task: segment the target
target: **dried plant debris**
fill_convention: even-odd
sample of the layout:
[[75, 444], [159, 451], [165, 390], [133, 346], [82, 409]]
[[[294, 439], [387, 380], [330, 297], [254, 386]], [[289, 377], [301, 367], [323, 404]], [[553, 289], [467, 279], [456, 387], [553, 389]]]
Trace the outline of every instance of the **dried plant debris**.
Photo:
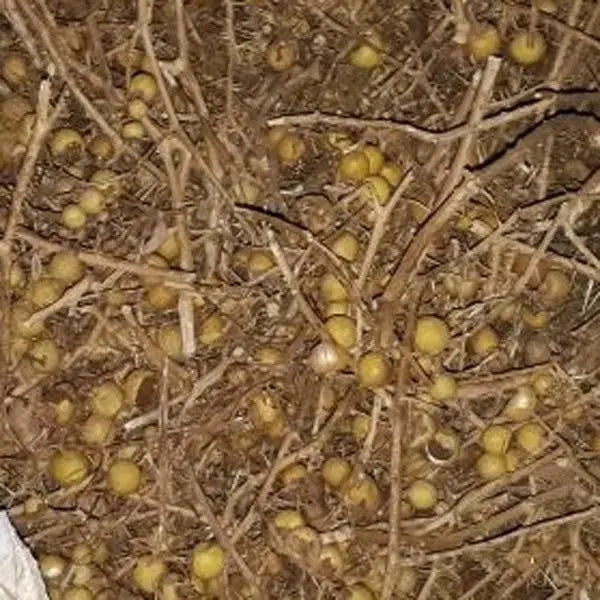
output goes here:
[[0, 472], [0, 501], [37, 557], [51, 600], [120, 600], [150, 598], [421, 600], [600, 598], [600, 425], [600, 291], [600, 112], [597, 84], [599, 5], [591, 0], [392, 2], [177, 0], [104, 3], [6, 0], [0, 6], [0, 388], [3, 407]]

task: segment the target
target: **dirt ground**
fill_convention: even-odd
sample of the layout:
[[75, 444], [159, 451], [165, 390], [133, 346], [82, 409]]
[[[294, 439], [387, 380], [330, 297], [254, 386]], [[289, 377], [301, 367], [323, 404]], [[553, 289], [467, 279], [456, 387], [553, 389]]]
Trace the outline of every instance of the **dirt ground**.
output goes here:
[[[0, 0], [0, 395], [2, 402], [0, 501], [41, 564], [51, 600], [94, 600], [219, 598], [481, 600], [508, 598], [593, 600], [600, 598], [600, 421], [600, 292], [600, 91], [600, 4], [591, 0], [399, 0], [138, 0]], [[545, 53], [531, 65], [518, 64], [510, 42], [524, 32], [545, 40]], [[486, 24], [493, 24], [502, 46], [477, 60], [472, 45]], [[134, 475], [117, 482], [114, 467], [119, 459]], [[375, 63], [358, 65], [358, 50]], [[437, 329], [423, 342], [425, 323]], [[358, 171], [344, 170], [351, 156]]]

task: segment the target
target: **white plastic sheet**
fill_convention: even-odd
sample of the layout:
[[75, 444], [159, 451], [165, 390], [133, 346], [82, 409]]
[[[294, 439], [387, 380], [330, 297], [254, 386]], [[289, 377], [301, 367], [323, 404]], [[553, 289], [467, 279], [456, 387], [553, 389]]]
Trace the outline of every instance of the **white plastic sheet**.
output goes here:
[[12, 525], [7, 513], [0, 511], [0, 600], [48, 600], [43, 581], [36, 562], [29, 550], [23, 543]]

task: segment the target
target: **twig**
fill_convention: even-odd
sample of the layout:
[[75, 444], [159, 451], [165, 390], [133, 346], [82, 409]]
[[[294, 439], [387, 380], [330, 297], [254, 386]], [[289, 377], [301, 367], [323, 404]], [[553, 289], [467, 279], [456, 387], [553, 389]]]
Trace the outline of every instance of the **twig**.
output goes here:
[[292, 272], [288, 264], [284, 254], [271, 229], [267, 229], [267, 237], [269, 241], [269, 246], [277, 264], [294, 298], [297, 302], [300, 310], [310, 325], [314, 328], [317, 333], [322, 334], [322, 323], [314, 311], [307, 302], [301, 290], [296, 278]]
[[[431, 242], [472, 189], [474, 184], [468, 177], [460, 187], [455, 188], [463, 175], [463, 169], [476, 136], [476, 132], [470, 132], [461, 142], [447, 178], [441, 191], [437, 205], [437, 209], [425, 223], [412, 240], [390, 280], [382, 296], [385, 302], [391, 302], [406, 291], [406, 284], [423, 259]], [[468, 125], [474, 126], [481, 121], [485, 107], [494, 85], [502, 61], [495, 57], [490, 57], [483, 72], [480, 85], [474, 101]]]
[[412, 171], [409, 171], [393, 194], [388, 203], [381, 209], [379, 209], [374, 227], [370, 237], [368, 246], [361, 267], [357, 283], [357, 289], [359, 293], [362, 290], [378, 248], [380, 244], [393, 211], [414, 178]]
[[195, 280], [195, 274], [182, 272], [170, 269], [161, 269], [136, 263], [122, 259], [118, 259], [98, 253], [84, 252], [69, 248], [63, 245], [50, 242], [23, 228], [16, 228], [15, 237], [24, 241], [34, 247], [40, 247], [49, 252], [58, 252], [67, 249], [73, 250], [81, 261], [89, 266], [105, 269], [111, 269], [134, 274], [143, 277], [151, 277], [164, 281], [166, 285], [171, 284], [175, 287], [192, 290], [189, 284]]
[[211, 508], [207, 498], [195, 476], [191, 479], [199, 509], [199, 513], [203, 514], [212, 530], [220, 545], [225, 549], [227, 553], [235, 562], [243, 576], [251, 587], [254, 595], [258, 598], [264, 598], [260, 590], [257, 579], [244, 560], [236, 549], [230, 538], [220, 524]]
[[543, 531], [549, 528], [588, 519], [594, 516], [598, 513], [600, 507], [597, 505], [593, 505], [585, 509], [550, 518], [539, 521], [530, 525], [523, 526], [503, 534], [484, 539], [480, 541], [469, 543], [453, 549], [436, 552], [428, 553], [420, 557], [401, 559], [398, 563], [403, 566], [410, 566], [422, 564], [438, 560], [453, 558], [468, 552], [474, 552], [480, 550], [487, 550], [491, 548], [505, 543], [523, 535], [528, 535]]
[[447, 130], [437, 131], [428, 130], [405, 122], [394, 121], [389, 119], [365, 119], [353, 117], [347, 117], [317, 112], [311, 113], [280, 116], [269, 120], [267, 124], [271, 127], [279, 125], [294, 125], [298, 126], [321, 125], [352, 129], [368, 129], [394, 131], [399, 131], [423, 141], [437, 144], [452, 141], [471, 134], [490, 130], [499, 127], [535, 114], [542, 114], [551, 109], [555, 101], [555, 96], [550, 96], [523, 106], [516, 108], [482, 120], [478, 124], [456, 126]]
[[90, 276], [86, 276], [80, 281], [68, 290], [56, 301], [50, 305], [35, 312], [31, 316], [26, 322], [26, 326], [45, 321], [48, 317], [64, 308], [76, 305], [79, 300], [91, 287], [93, 280]]

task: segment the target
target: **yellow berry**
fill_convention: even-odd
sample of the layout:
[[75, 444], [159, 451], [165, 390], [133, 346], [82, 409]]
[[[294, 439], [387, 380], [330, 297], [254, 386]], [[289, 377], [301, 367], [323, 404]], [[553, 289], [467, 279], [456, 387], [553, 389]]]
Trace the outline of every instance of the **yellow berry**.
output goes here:
[[356, 509], [363, 509], [369, 512], [375, 512], [381, 504], [381, 496], [375, 480], [370, 476], [365, 473], [355, 472], [343, 483], [341, 491], [345, 502], [352, 507]]
[[321, 473], [326, 483], [333, 488], [339, 488], [349, 477], [352, 471], [352, 468], [349, 462], [345, 459], [333, 457], [326, 460], [322, 467]]
[[483, 25], [475, 25], [468, 34], [467, 45], [470, 53], [473, 58], [478, 61], [484, 61], [490, 56], [498, 54], [501, 49], [501, 39], [497, 28], [493, 25], [489, 24]]
[[157, 341], [159, 346], [168, 356], [177, 360], [182, 358], [183, 354], [183, 342], [179, 325], [165, 325], [158, 330]]
[[345, 598], [348, 600], [375, 600], [375, 596], [368, 587], [360, 584], [354, 584], [349, 587], [347, 591]]
[[50, 142], [50, 149], [51, 153], [54, 157], [58, 157], [68, 151], [78, 148], [82, 148], [84, 144], [83, 138], [79, 132], [73, 129], [67, 128], [63, 128], [54, 132], [54, 133]]
[[429, 389], [429, 394], [433, 400], [440, 402], [446, 402], [456, 397], [458, 389], [458, 386], [455, 379], [451, 375], [445, 374], [439, 374], [434, 377], [431, 385]]
[[161, 580], [167, 572], [167, 566], [163, 560], [151, 555], [144, 555], [137, 560], [132, 574], [133, 581], [140, 590], [148, 594], [152, 594], [156, 591]]
[[49, 274], [54, 278], [72, 284], [80, 280], [83, 276], [85, 268], [77, 254], [71, 251], [62, 251], [55, 254], [50, 261], [48, 268]]
[[6, 57], [2, 63], [2, 75], [5, 81], [11, 85], [20, 85], [28, 78], [28, 70], [27, 63], [23, 57], [15, 55]]
[[362, 442], [366, 438], [369, 433], [371, 426], [371, 416], [363, 414], [358, 414], [353, 418], [351, 427], [353, 436], [358, 443]]
[[511, 420], [516, 421], [527, 419], [533, 415], [537, 402], [536, 392], [533, 387], [527, 385], [519, 386], [507, 403], [503, 411], [504, 416]]
[[508, 427], [500, 425], [492, 425], [483, 432], [481, 438], [481, 443], [485, 451], [492, 454], [501, 455], [506, 453], [511, 439], [511, 432]]
[[368, 159], [364, 152], [356, 150], [354, 150], [342, 156], [339, 163], [338, 170], [340, 180], [358, 183], [364, 180], [369, 174], [370, 168]]
[[82, 211], [87, 215], [96, 215], [100, 213], [104, 210], [106, 202], [104, 195], [100, 190], [95, 187], [90, 187], [83, 191], [79, 197], [78, 204]]
[[299, 511], [290, 509], [288, 510], [282, 510], [275, 516], [274, 523], [277, 528], [283, 530], [290, 531], [304, 526], [305, 522], [304, 519]]
[[77, 585], [68, 588], [64, 591], [62, 596], [62, 600], [94, 600], [94, 595], [91, 590], [87, 587], [82, 585]]
[[450, 339], [450, 333], [447, 324], [442, 320], [433, 316], [425, 316], [418, 319], [414, 337], [414, 344], [416, 349], [420, 352], [430, 355], [436, 355], [443, 351]]
[[129, 102], [127, 109], [128, 115], [133, 119], [139, 121], [143, 119], [147, 115], [148, 111], [148, 106], [143, 100], [139, 98], [135, 98]]
[[73, 230], [82, 229], [86, 223], [86, 214], [80, 205], [75, 204], [70, 204], [65, 207], [62, 212], [62, 222], [65, 227]]
[[357, 335], [356, 328], [356, 324], [354, 320], [347, 316], [337, 315], [329, 318], [324, 325], [325, 330], [327, 331], [335, 343], [344, 348], [348, 349], [353, 347], [356, 343]]
[[216, 312], [201, 323], [198, 338], [201, 343], [205, 345], [212, 345], [222, 341], [224, 334], [224, 321], [221, 315]]
[[369, 168], [369, 175], [375, 175], [379, 174], [384, 163], [384, 156], [380, 149], [373, 145], [368, 144], [363, 146], [361, 150], [366, 157], [368, 162]]
[[389, 382], [391, 374], [391, 366], [390, 362], [386, 356], [379, 352], [368, 352], [360, 357], [357, 368], [357, 374], [360, 385], [364, 387], [375, 388], [384, 386]]
[[93, 156], [100, 159], [106, 159], [111, 158], [114, 154], [114, 148], [109, 137], [103, 134], [100, 134], [91, 139], [86, 150]]
[[437, 502], [437, 490], [435, 486], [429, 482], [424, 480], [417, 480], [410, 485], [408, 492], [408, 500], [413, 507], [418, 510], [427, 510], [433, 508]]
[[399, 166], [392, 163], [386, 162], [381, 168], [378, 174], [387, 180], [391, 187], [395, 189], [399, 185], [402, 180], [402, 172]]
[[347, 290], [337, 277], [331, 273], [325, 273], [321, 279], [320, 284], [320, 293], [323, 299], [328, 303], [346, 301], [348, 298]]
[[306, 150], [306, 145], [300, 136], [294, 133], [287, 133], [282, 137], [277, 145], [277, 154], [282, 163], [292, 165], [298, 162], [304, 154]]
[[484, 326], [476, 332], [473, 335], [470, 340], [471, 347], [474, 353], [480, 356], [489, 355], [497, 349], [499, 344], [499, 339], [497, 334], [491, 326]]
[[357, 256], [359, 248], [359, 243], [357, 238], [351, 233], [347, 231], [344, 231], [337, 236], [331, 245], [331, 250], [339, 257], [349, 262], [353, 262]]
[[368, 44], [361, 44], [352, 50], [349, 57], [350, 63], [355, 67], [367, 70], [373, 69], [381, 64], [382, 60], [382, 54], [378, 49]]
[[64, 283], [56, 278], [41, 278], [32, 283], [29, 293], [29, 297], [31, 301], [36, 307], [41, 308], [49, 306], [58, 300], [61, 296], [64, 290]]
[[540, 287], [540, 291], [545, 302], [549, 304], [557, 304], [566, 300], [570, 294], [571, 286], [571, 280], [564, 272], [557, 270], [548, 270]]
[[382, 206], [388, 203], [391, 196], [391, 189], [390, 185], [386, 179], [380, 175], [376, 175], [367, 177], [361, 189], [361, 198], [366, 202], [374, 202]]
[[500, 455], [488, 453], [484, 453], [478, 460], [476, 464], [477, 471], [483, 479], [492, 480], [501, 477], [507, 472], [507, 465], [505, 455]]
[[178, 237], [176, 233], [170, 233], [167, 237], [162, 243], [157, 250], [158, 254], [168, 261], [173, 261], [179, 257], [180, 253], [180, 246]]
[[146, 290], [146, 300], [151, 307], [157, 310], [166, 310], [172, 308], [177, 304], [178, 298], [177, 290], [160, 284], [156, 284]]
[[539, 453], [543, 448], [545, 441], [545, 434], [544, 429], [539, 423], [528, 423], [521, 426], [516, 433], [516, 440], [519, 446], [528, 453], [534, 455]]
[[511, 42], [510, 47], [510, 53], [512, 58], [518, 63], [523, 66], [531, 66], [541, 61], [545, 57], [547, 45], [544, 36], [538, 31], [532, 32], [523, 32], [516, 35]]
[[134, 493], [140, 488], [142, 480], [142, 474], [140, 469], [136, 463], [131, 460], [125, 459], [118, 459], [110, 465], [107, 475], [107, 482], [110, 489], [116, 494], [120, 496], [126, 496]]
[[299, 463], [294, 463], [287, 467], [281, 472], [280, 477], [283, 484], [287, 486], [295, 483], [305, 478], [307, 474], [307, 468], [303, 464]]
[[100, 385], [93, 391], [90, 402], [91, 408], [93, 413], [109, 418], [115, 418], [121, 410], [124, 399], [124, 394], [121, 388], [115, 382], [109, 381]]
[[132, 120], [124, 124], [121, 129], [121, 135], [123, 139], [130, 140], [137, 140], [142, 139], [146, 136], [146, 131], [144, 126], [142, 122], [136, 120]]
[[86, 444], [95, 445], [101, 445], [105, 443], [111, 435], [113, 428], [113, 420], [104, 416], [96, 414], [91, 414], [81, 426], [80, 434], [81, 438]]
[[269, 271], [275, 266], [270, 252], [259, 250], [252, 250], [248, 256], [247, 267], [250, 273], [257, 275], [263, 274]]
[[134, 75], [129, 82], [128, 93], [130, 96], [140, 98], [147, 104], [151, 102], [158, 92], [158, 85], [153, 75], [142, 71]]
[[218, 577], [222, 572], [225, 566], [225, 553], [219, 545], [214, 543], [208, 544], [204, 543], [196, 546], [193, 552], [192, 561], [192, 571], [195, 576], [202, 580], [209, 580]]
[[50, 461], [49, 470], [52, 477], [61, 487], [70, 487], [81, 483], [87, 476], [89, 468], [89, 463], [86, 457], [78, 450], [65, 449], [55, 452]]

